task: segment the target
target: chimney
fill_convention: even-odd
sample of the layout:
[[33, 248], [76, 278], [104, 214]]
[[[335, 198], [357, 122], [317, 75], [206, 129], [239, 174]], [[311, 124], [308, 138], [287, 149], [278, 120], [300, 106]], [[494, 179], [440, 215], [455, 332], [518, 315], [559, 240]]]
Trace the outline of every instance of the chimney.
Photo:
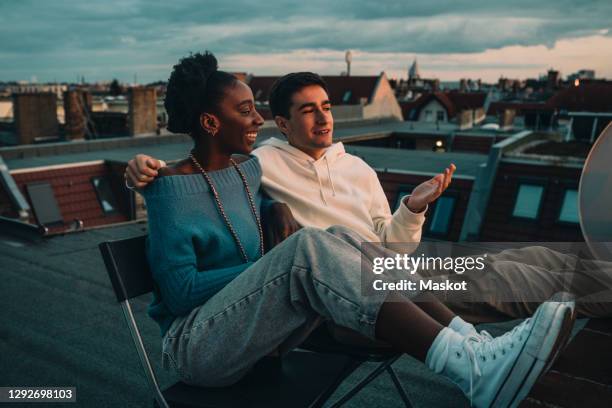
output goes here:
[[55, 93], [47, 92], [45, 93], [21, 93], [13, 94], [13, 103], [14, 121], [19, 144], [33, 144], [36, 138], [45, 137], [55, 137], [59, 136], [59, 129], [57, 115], [57, 97]]
[[92, 101], [91, 94], [81, 90], [74, 89], [64, 92], [65, 129], [65, 136], [66, 140], [84, 140], [87, 129], [87, 114], [91, 111]]
[[473, 111], [471, 110], [467, 109], [459, 112], [457, 115], [458, 124], [460, 129], [467, 129], [472, 127], [473, 125]]
[[439, 91], [440, 87], [440, 80], [438, 79], [434, 79], [432, 83], [432, 91], [435, 92]]
[[128, 122], [129, 134], [133, 136], [154, 133], [157, 131], [157, 121], [156, 92], [155, 88], [143, 87], [134, 87], [129, 90], [129, 107]]
[[503, 109], [499, 114], [499, 128], [503, 130], [504, 129], [509, 129], [513, 127], [514, 119], [516, 115], [516, 111], [513, 109]]
[[554, 70], [550, 69], [547, 74], [547, 82], [546, 86], [547, 90], [553, 90], [557, 88], [559, 80], [559, 71]]

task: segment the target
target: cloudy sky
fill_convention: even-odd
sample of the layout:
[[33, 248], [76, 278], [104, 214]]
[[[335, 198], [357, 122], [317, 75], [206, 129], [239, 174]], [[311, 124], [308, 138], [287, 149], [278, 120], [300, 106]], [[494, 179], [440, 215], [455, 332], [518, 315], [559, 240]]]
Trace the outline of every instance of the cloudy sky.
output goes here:
[[249, 72], [261, 75], [284, 73], [297, 70], [311, 70], [326, 74], [338, 74], [345, 69], [344, 52], [350, 48], [353, 53], [352, 74], [377, 74], [384, 70], [392, 77], [405, 77], [408, 66], [417, 58], [423, 76], [449, 81], [465, 77], [494, 81], [500, 76], [515, 78], [537, 77], [551, 67], [560, 70], [563, 76], [584, 68], [595, 69], [598, 77], [612, 78], [612, 1], [526, 0], [491, 0], [483, 2], [456, 0], [401, 0], [395, 1], [349, 0], [292, 2], [281, 0], [165, 0], [100, 0], [91, 5], [82, 0], [0, 0], [0, 80], [74, 81], [81, 74], [89, 81], [117, 78], [123, 81], [149, 82], [167, 78], [173, 64], [188, 53], [208, 49], [217, 55], [222, 69]]

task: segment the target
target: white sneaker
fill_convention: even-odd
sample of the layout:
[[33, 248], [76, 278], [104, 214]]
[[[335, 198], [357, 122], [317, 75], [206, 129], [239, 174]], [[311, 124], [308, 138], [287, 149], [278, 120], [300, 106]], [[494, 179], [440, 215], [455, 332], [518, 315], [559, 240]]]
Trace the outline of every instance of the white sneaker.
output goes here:
[[502, 336], [493, 339], [488, 333], [475, 335], [461, 336], [455, 332], [447, 333], [449, 339], [436, 347], [440, 350], [433, 350], [433, 345], [426, 362], [429, 367], [456, 383], [469, 398], [472, 404], [477, 407], [515, 407], [525, 398], [537, 380], [550, 366], [568, 339], [572, 329], [574, 320], [574, 303], [570, 302], [549, 301], [541, 305], [533, 316]]

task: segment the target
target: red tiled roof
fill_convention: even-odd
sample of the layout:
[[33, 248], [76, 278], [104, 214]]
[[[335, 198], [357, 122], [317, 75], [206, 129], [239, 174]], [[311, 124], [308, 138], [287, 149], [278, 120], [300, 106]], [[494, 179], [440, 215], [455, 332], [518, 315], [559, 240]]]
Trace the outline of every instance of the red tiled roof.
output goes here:
[[467, 93], [463, 92], [451, 92], [446, 94], [451, 101], [454, 105], [456, 110], [460, 111], [468, 109], [476, 109], [484, 107], [485, 102], [486, 98], [486, 93], [480, 92], [471, 92]]
[[402, 111], [402, 115], [404, 119], [405, 120], [406, 120], [410, 119], [410, 115], [411, 111], [419, 106], [418, 100], [415, 100], [411, 101], [405, 101], [399, 102], [400, 107]]
[[451, 99], [445, 93], [441, 92], [436, 92], [432, 94], [434, 100], [434, 98], [438, 100], [443, 106], [446, 110], [449, 118], [454, 117], [456, 113], [456, 109]]
[[278, 77], [276, 76], [252, 76], [248, 84], [250, 86], [256, 101], [261, 102], [267, 102], [269, 99], [269, 94], [271, 86]]
[[377, 84], [380, 76], [325, 76], [323, 77], [327, 84], [330, 92], [330, 98], [333, 105], [351, 105], [360, 104], [361, 100], [365, 99], [366, 103], [370, 102]]
[[[65, 224], [69, 224], [76, 219], [82, 220], [85, 227], [89, 227], [127, 221], [128, 217], [120, 208], [118, 213], [105, 214], [102, 209], [92, 182], [93, 177], [110, 176], [106, 164], [91, 164], [87, 165], [48, 169], [38, 171], [34, 169], [30, 172], [21, 172], [13, 175], [16, 184], [26, 197], [25, 185], [34, 182], [47, 182], [51, 184], [61, 214]], [[54, 228], [54, 232], [65, 229], [66, 227]]]
[[[350, 105], [359, 104], [364, 97], [368, 103], [372, 97], [380, 76], [322, 76], [327, 84], [330, 92], [330, 99], [333, 105]], [[262, 102], [268, 101], [271, 86], [278, 77], [270, 76], [253, 76], [249, 82], [249, 84], [257, 101]]]
[[546, 104], [552, 109], [572, 111], [605, 112], [612, 112], [612, 81], [603, 81], [599, 82], [583, 82], [578, 86], [573, 86], [559, 91], [548, 100]]
[[469, 110], [483, 107], [486, 98], [486, 94], [480, 92], [476, 93], [450, 92], [435, 92], [422, 95], [418, 100], [410, 102], [404, 102], [400, 104], [404, 118], [408, 119], [412, 110], [416, 109], [417, 113], [411, 117], [416, 118], [421, 109], [433, 100], [437, 100], [447, 111], [448, 118], [452, 118], [459, 112], [463, 110]]

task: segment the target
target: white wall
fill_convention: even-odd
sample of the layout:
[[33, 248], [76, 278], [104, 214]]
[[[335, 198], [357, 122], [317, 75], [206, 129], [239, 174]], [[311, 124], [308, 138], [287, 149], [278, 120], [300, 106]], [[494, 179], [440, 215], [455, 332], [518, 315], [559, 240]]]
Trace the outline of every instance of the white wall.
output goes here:
[[0, 101], [0, 119], [8, 120], [12, 120], [13, 118], [13, 105], [11, 100], [4, 100]]
[[[418, 120], [419, 121], [427, 122], [431, 122], [436, 123], [437, 119], [438, 112], [442, 112], [443, 116], [443, 120], [440, 122], [447, 122], [448, 120], [447, 114], [445, 109], [438, 101], [434, 99], [424, 106], [422, 108], [419, 115]], [[431, 112], [429, 116], [427, 114], [428, 111]]]
[[387, 117], [394, 117], [400, 120], [403, 120], [401, 108], [385, 74], [383, 72], [379, 79], [370, 103], [364, 106], [364, 119]]

